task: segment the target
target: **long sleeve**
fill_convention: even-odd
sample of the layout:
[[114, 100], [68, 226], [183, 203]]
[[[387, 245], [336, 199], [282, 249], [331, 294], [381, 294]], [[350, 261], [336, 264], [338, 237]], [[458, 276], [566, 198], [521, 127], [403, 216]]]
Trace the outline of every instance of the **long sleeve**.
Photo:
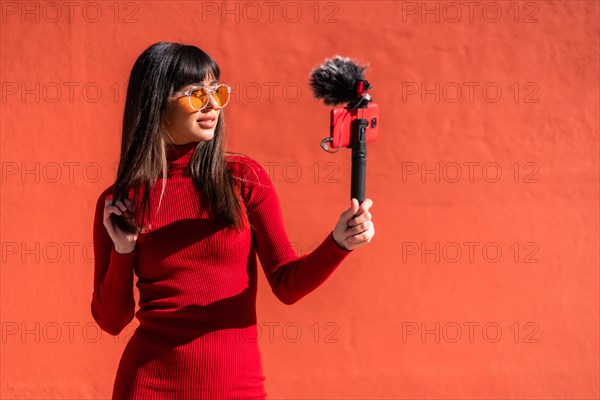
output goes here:
[[318, 247], [311, 252], [298, 257], [289, 240], [285, 229], [282, 211], [277, 191], [266, 170], [257, 162], [249, 158], [245, 158], [247, 167], [243, 169], [243, 177], [242, 194], [244, 198], [255, 238], [256, 250], [265, 274], [273, 292], [279, 300], [288, 305], [293, 304], [321, 285], [353, 250], [342, 249], [334, 240], [332, 231], [328, 234]]
[[105, 192], [99, 197], [96, 207], [93, 227], [94, 261], [94, 287], [91, 304], [91, 314], [101, 329], [112, 335], [118, 335], [123, 329], [134, 317], [135, 303], [133, 289], [133, 281], [135, 258], [137, 254], [137, 247], [132, 253], [126, 254], [118, 253], [103, 223], [103, 215]]

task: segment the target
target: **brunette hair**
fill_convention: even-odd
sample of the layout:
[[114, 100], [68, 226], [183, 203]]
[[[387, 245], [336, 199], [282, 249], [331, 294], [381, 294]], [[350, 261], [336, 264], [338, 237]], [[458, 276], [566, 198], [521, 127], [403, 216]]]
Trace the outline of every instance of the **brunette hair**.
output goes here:
[[[190, 84], [202, 82], [207, 78], [220, 79], [220, 69], [214, 59], [196, 46], [167, 42], [158, 42], [145, 49], [133, 65], [128, 82], [122, 129], [122, 138], [118, 169], [113, 191], [113, 202], [127, 198], [131, 187], [134, 191], [134, 204], [141, 204], [141, 209], [135, 209], [135, 218], [130, 219], [111, 213], [111, 219], [122, 230], [129, 233], [141, 233], [150, 209], [150, 189], [159, 177], [163, 178], [159, 207], [164, 193], [167, 175], [167, 156], [163, 122], [167, 116], [169, 95]], [[188, 166], [194, 185], [208, 203], [210, 210], [223, 221], [226, 226], [240, 229], [245, 221], [241, 200], [236, 192], [234, 180], [227, 168], [224, 147], [224, 109], [221, 109], [213, 138], [207, 141], [199, 141]]]

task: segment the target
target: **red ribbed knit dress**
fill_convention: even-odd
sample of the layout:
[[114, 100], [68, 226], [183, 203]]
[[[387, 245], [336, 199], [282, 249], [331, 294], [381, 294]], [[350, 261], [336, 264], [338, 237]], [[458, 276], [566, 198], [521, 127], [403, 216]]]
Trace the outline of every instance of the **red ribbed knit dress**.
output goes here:
[[91, 313], [102, 330], [115, 336], [133, 320], [135, 307], [133, 280], [135, 274], [139, 291], [139, 309], [135, 312], [139, 325], [125, 347], [116, 375], [112, 399], [266, 399], [256, 323], [257, 256], [273, 292], [284, 304], [292, 304], [322, 284], [351, 252], [338, 246], [330, 232], [315, 250], [298, 257], [291, 245], [284, 227], [282, 212], [276, 190], [266, 170], [250, 157], [239, 155], [226, 155], [227, 165], [236, 179], [238, 189], [253, 228], [247, 227], [241, 233], [225, 227], [206, 210], [185, 169], [198, 143], [193, 142], [182, 145], [169, 145], [167, 153], [169, 168], [164, 198], [156, 214], [162, 183], [162, 178], [151, 189], [151, 229], [139, 235], [134, 253], [118, 254], [102, 221], [105, 198], [112, 195], [113, 185], [106, 189], [97, 200], [93, 231], [95, 263]]

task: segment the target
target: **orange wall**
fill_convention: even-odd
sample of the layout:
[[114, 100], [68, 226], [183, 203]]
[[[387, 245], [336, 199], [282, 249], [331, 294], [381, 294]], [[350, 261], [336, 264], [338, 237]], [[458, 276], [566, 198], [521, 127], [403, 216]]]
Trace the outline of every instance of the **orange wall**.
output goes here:
[[178, 41], [199, 46], [215, 58], [239, 96], [227, 107], [229, 149], [250, 155], [271, 169], [283, 206], [287, 230], [300, 255], [306, 253], [332, 229], [340, 213], [349, 206], [350, 149], [332, 155], [320, 150], [319, 142], [328, 132], [328, 108], [313, 100], [307, 82], [310, 69], [335, 53], [371, 64], [366, 76], [373, 84], [372, 96], [381, 107], [379, 140], [368, 145], [367, 196], [374, 200], [372, 211], [376, 234], [371, 244], [355, 251], [324, 285], [292, 307], [278, 303], [260, 274], [258, 308], [267, 391], [272, 399], [345, 398], [364, 399], [599, 398], [598, 154], [599, 2], [593, 1], [490, 2], [298, 1], [268, 5], [264, 2], [104, 1], [76, 2], [1, 2], [2, 139], [1, 398], [109, 398], [119, 357], [137, 322], [115, 338], [98, 330], [90, 313], [93, 274], [92, 233], [93, 208], [99, 193], [113, 182], [118, 152], [126, 81], [133, 62], [146, 47], [157, 41]]

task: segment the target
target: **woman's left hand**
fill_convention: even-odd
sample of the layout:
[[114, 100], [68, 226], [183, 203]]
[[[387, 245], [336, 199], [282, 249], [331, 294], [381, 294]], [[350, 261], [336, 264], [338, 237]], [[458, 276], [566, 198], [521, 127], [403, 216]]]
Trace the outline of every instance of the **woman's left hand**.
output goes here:
[[360, 206], [356, 198], [352, 198], [350, 208], [346, 210], [341, 214], [338, 222], [333, 232], [333, 237], [335, 241], [339, 246], [348, 250], [352, 250], [358, 247], [370, 242], [375, 232], [371, 214], [369, 210], [374, 201], [366, 197]]

